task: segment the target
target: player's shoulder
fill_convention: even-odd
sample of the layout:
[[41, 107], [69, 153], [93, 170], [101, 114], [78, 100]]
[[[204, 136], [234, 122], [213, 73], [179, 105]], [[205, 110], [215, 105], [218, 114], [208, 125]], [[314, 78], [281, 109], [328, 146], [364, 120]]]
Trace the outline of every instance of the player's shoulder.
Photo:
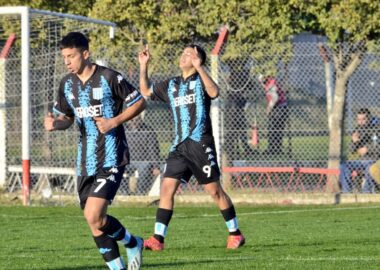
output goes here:
[[76, 78], [74, 74], [70, 73], [67, 74], [62, 78], [60, 82], [61, 86], [62, 86], [69, 82], [70, 84], [70, 82], [73, 83]]
[[182, 80], [182, 76], [174, 76], [170, 78], [165, 81], [169, 83], [172, 82], [176, 84], [179, 85], [183, 79]]
[[73, 73], [72, 73], [68, 73], [60, 80], [62, 81], [66, 81], [71, 80], [76, 77], [75, 76]]
[[197, 72], [196, 72], [190, 76], [189, 79], [190, 80], [201, 80], [200, 74]]
[[106, 67], [98, 65], [98, 70], [99, 74], [103, 76], [107, 81], [118, 79], [116, 80], [120, 81], [124, 78], [122, 74], [119, 72], [113, 69]]
[[166, 91], [171, 84], [178, 85], [180, 85], [182, 76], [174, 76], [165, 79], [159, 80], [158, 81], [154, 83], [154, 88], [157, 89], [165, 90]]
[[203, 81], [199, 73], [197, 72], [195, 73], [189, 77], [189, 81], [194, 81], [198, 82], [199, 81], [203, 87]]

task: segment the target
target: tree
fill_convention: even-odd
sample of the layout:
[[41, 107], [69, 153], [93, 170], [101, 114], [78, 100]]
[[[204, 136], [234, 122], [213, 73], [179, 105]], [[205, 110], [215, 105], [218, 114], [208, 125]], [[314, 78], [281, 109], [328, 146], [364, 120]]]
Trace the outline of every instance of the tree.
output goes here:
[[[204, 16], [209, 28], [215, 27], [218, 23], [216, 18], [221, 18], [222, 22], [229, 25], [232, 32], [230, 36], [229, 49], [242, 48], [251, 52], [253, 58], [260, 60], [260, 56], [264, 53], [271, 55], [273, 59], [272, 65], [276, 63], [276, 54], [283, 55], [276, 45], [269, 48], [265, 44], [279, 44], [289, 40], [292, 35], [305, 31], [327, 37], [334, 65], [335, 79], [333, 94], [328, 100], [328, 108], [330, 136], [329, 141], [329, 157], [328, 168], [338, 169], [341, 157], [343, 136], [342, 130], [344, 107], [348, 82], [350, 77], [360, 64], [362, 56], [375, 42], [379, 42], [380, 28], [380, 2], [376, 1], [364, 0], [330, 1], [332, 0], [312, 1], [297, 0], [289, 1], [245, 1], [224, 3], [216, 0], [211, 2], [206, 1], [212, 5], [204, 4], [206, 13], [212, 16]], [[335, 192], [339, 190], [337, 177], [328, 179], [329, 190]], [[329, 82], [327, 82], [327, 93], [329, 98]], [[329, 59], [325, 49], [325, 61]], [[251, 51], [253, 45], [248, 44], [255, 44], [255, 51]], [[204, 22], [203, 27], [208, 26]], [[213, 10], [219, 7], [218, 11]]]
[[[327, 37], [328, 41], [325, 57], [330, 51], [333, 64], [335, 76], [332, 93], [328, 114], [330, 126], [329, 162], [327, 167], [338, 169], [340, 164], [343, 134], [342, 127], [347, 81], [360, 64], [363, 55], [379, 37], [380, 31], [380, 2], [368, 0], [353, 0], [341, 1], [327, 0], [315, 1], [293, 0], [289, 1], [277, 0], [251, 0], [235, 1], [219, 0], [199, 1], [193, 0], [181, 1], [167, 0], [133, 1], [102, 1], [98, 0], [95, 4], [91, 14], [96, 17], [116, 21], [121, 28], [122, 35], [131, 42], [136, 42], [145, 38], [163, 50], [167, 44], [175, 44], [191, 39], [206, 41], [215, 41], [215, 31], [222, 25], [227, 25], [230, 30], [229, 40], [225, 52], [225, 58], [236, 58], [245, 52], [250, 54], [259, 64], [259, 69], [275, 72], [276, 66], [280, 60], [286, 62], [285, 56], [291, 56], [291, 39], [293, 35], [303, 32], [309, 32]], [[336, 178], [328, 180], [331, 191], [338, 191], [338, 182]], [[112, 2], [114, 7], [109, 13], [110, 6]], [[263, 61], [264, 56], [270, 58]]]
[[[36, 0], [32, 1], [26, 0], [0, 0], [0, 6], [27, 6], [32, 9], [46, 10], [64, 13], [69, 13], [86, 16], [93, 4], [94, 0], [77, 1], [71, 0], [64, 1], [44, 0]], [[34, 17], [30, 22], [31, 31], [36, 35], [30, 39], [30, 45], [31, 49], [44, 47], [46, 51], [54, 50], [57, 45], [55, 40], [49, 38], [49, 29], [45, 26], [46, 20]], [[0, 17], [0, 30], [7, 36], [11, 33], [16, 33], [17, 39], [13, 47], [21, 47], [21, 20], [17, 19], [11, 19], [7, 16]], [[40, 57], [30, 72], [31, 81], [36, 77], [42, 74], [37, 74], [36, 70], [42, 71], [51, 78], [54, 77], [56, 57]], [[41, 124], [41, 119], [45, 114], [46, 116], [49, 108], [45, 95], [37, 95], [36, 98], [40, 104], [45, 104], [41, 107], [31, 107], [31, 114], [41, 116], [41, 118], [36, 117], [31, 120]], [[54, 89], [54, 80], [38, 80], [34, 84], [35, 88]], [[46, 161], [51, 161], [52, 149], [53, 147], [51, 143], [45, 143], [42, 148], [43, 154]], [[45, 132], [42, 139], [46, 142], [50, 142], [49, 134]], [[16, 120], [13, 122], [18, 122], [20, 116], [16, 113], [12, 115]], [[19, 57], [21, 57], [21, 49], [15, 50]], [[40, 125], [32, 124], [32, 128], [38, 127]], [[31, 61], [36, 56], [31, 54]], [[63, 22], [56, 22], [56, 24], [63, 24]], [[21, 100], [16, 101], [21, 103]]]
[[[343, 126], [344, 106], [346, 98], [347, 84], [351, 76], [359, 66], [362, 58], [365, 53], [374, 43], [379, 41], [380, 27], [380, 3], [377, 1], [356, 1], [352, 0], [344, 1], [329, 1], [325, 0], [316, 2], [312, 5], [305, 3], [299, 2], [298, 6], [306, 15], [307, 20], [304, 21], [306, 30], [326, 36], [332, 57], [329, 56], [326, 48], [321, 46], [321, 54], [324, 59], [326, 70], [326, 80], [327, 98], [331, 92], [331, 98], [328, 98], [328, 110], [330, 135], [329, 144], [329, 160], [328, 167], [338, 169], [341, 159], [343, 135]], [[335, 192], [339, 190], [337, 177], [330, 178], [328, 184], [330, 191]], [[332, 59], [335, 76], [335, 82], [328, 82], [332, 79], [329, 73], [331, 57]], [[333, 85], [333, 94], [331, 91], [331, 85]]]
[[[182, 49], [177, 45], [193, 41], [213, 44], [217, 37], [217, 30], [223, 25], [227, 25], [230, 30], [229, 40], [224, 53], [225, 59], [235, 59], [245, 53], [250, 54], [256, 62], [258, 71], [264, 70], [275, 74], [279, 61], [286, 63], [291, 55], [291, 37], [302, 32], [309, 32], [327, 37], [328, 41], [324, 54], [326, 63], [333, 63], [335, 81], [327, 84], [328, 93], [331, 97], [328, 109], [330, 135], [328, 168], [338, 168], [340, 162], [343, 136], [342, 127], [344, 107], [346, 95], [346, 86], [351, 76], [360, 64], [362, 56], [379, 40], [380, 30], [380, 2], [369, 0], [322, 0], [318, 1], [304, 0], [229, 0], [211, 0], [207, 1], [195, 0], [132, 0], [128, 1], [118, 0], [68, 1], [63, 2], [36, 0], [31, 4], [33, 8], [40, 8], [63, 12], [74, 13], [114, 22], [118, 24], [118, 34], [112, 45], [104, 52], [115, 55], [116, 51], [131, 55], [137, 55], [136, 47], [144, 40], [152, 44], [151, 48], [155, 56], [151, 70], [162, 70], [162, 65], [171, 66], [173, 59], [173, 52]], [[333, 178], [328, 181], [332, 191], [338, 190], [338, 180]], [[31, 1], [13, 0], [12, 4], [21, 5]], [[93, 43], [105, 45], [104, 41]], [[10, 1], [0, 1], [1, 5]]]
[[96, 0], [86, 0], [82, 1], [68, 0], [64, 1], [48, 0], [32, 0], [34, 1], [26, 0], [0, 0], [0, 6], [28, 6], [34, 9], [39, 9], [52, 11], [64, 13], [71, 13], [76, 15], [80, 15], [87, 16], [88, 13], [95, 1]]
[[150, 0], [134, 0], [130, 1], [116, 0], [97, 0], [89, 14], [90, 17], [111, 21], [117, 24], [118, 28], [118, 34], [113, 42], [113, 46], [108, 49], [108, 53], [115, 53], [111, 50], [123, 51], [126, 56], [130, 59], [132, 55], [136, 57], [138, 48], [145, 40], [150, 45], [150, 49], [154, 56], [150, 70], [153, 72], [166, 70], [170, 70], [173, 62], [179, 54], [183, 44], [193, 41], [194, 39], [210, 41], [209, 34], [197, 31], [197, 26], [201, 21], [197, 13], [197, 9], [198, 1]]

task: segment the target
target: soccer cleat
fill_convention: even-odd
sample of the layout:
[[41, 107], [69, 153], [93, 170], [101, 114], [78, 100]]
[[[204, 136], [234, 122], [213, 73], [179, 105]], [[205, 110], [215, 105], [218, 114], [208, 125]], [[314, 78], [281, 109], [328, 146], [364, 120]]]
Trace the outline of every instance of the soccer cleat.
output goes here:
[[136, 237], [137, 244], [135, 247], [131, 248], [127, 248], [128, 266], [128, 270], [138, 270], [141, 268], [142, 260], [143, 240], [142, 238], [138, 237]]
[[245, 243], [245, 239], [243, 235], [241, 234], [239, 235], [229, 235], [227, 241], [227, 249], [236, 249], [244, 245]]
[[160, 243], [157, 239], [152, 236], [146, 240], [144, 240], [144, 248], [147, 249], [155, 251], [160, 251], [164, 249], [164, 243]]

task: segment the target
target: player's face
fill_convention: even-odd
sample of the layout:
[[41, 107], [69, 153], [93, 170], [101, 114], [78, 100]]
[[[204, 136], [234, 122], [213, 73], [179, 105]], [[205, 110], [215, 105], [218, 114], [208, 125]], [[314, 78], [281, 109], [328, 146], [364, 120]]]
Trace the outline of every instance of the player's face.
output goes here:
[[89, 52], [86, 50], [82, 51], [81, 49], [75, 48], [65, 48], [61, 50], [61, 51], [64, 61], [64, 63], [69, 72], [76, 74], [80, 74], [82, 71], [89, 56]]
[[357, 124], [360, 126], [364, 126], [366, 125], [368, 121], [367, 116], [366, 114], [358, 114], [357, 117]]
[[180, 68], [191, 68], [193, 67], [191, 57], [195, 52], [196, 51], [192, 48], [185, 48], [180, 58]]

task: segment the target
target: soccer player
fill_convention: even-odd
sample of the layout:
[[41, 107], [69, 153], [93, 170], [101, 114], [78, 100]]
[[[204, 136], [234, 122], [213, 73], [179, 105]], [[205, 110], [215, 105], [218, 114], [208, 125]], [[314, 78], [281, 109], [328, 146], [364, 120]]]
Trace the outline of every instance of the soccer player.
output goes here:
[[[80, 132], [77, 157], [77, 188], [81, 207], [84, 211], [84, 216], [90, 228], [95, 242], [109, 269], [115, 270], [126, 269], [125, 264], [120, 254], [117, 241], [121, 242], [126, 247], [128, 260], [128, 269], [139, 269], [142, 262], [142, 256], [143, 240], [130, 234], [126, 228], [114, 217], [107, 214], [107, 207], [111, 204], [120, 185], [125, 166], [129, 163], [129, 152], [122, 123], [134, 117], [144, 110], [146, 104], [144, 99], [138, 91], [124, 79], [122, 75], [115, 71], [95, 64], [90, 61], [89, 40], [80, 32], [70, 32], [61, 41], [60, 46], [65, 65], [70, 73], [62, 79], [59, 87], [58, 96], [53, 108], [54, 115], [50, 113], [45, 119], [44, 126], [47, 131], [63, 130], [69, 128], [75, 120]], [[122, 110], [125, 102], [126, 109]]]
[[175, 138], [168, 156], [163, 180], [161, 184], [159, 208], [157, 208], [154, 235], [144, 241], [144, 248], [158, 251], [164, 249], [164, 239], [173, 213], [174, 197], [176, 191], [182, 181], [188, 182], [191, 176], [195, 176], [197, 180], [211, 196], [219, 208], [229, 231], [227, 242], [227, 249], [235, 249], [245, 244], [245, 238], [239, 230], [235, 210], [230, 198], [223, 189], [219, 181], [220, 171], [217, 163], [210, 116], [209, 117], [211, 100], [217, 97], [219, 93], [218, 87], [203, 68], [207, 55], [199, 45], [191, 44], [184, 48], [179, 64], [183, 76], [171, 78], [156, 84], [151, 84], [148, 78], [148, 65], [150, 58], [149, 50], [147, 45], [139, 54], [140, 72], [140, 89], [142, 94], [153, 99], [160, 100], [168, 104], [173, 117], [175, 132]]

